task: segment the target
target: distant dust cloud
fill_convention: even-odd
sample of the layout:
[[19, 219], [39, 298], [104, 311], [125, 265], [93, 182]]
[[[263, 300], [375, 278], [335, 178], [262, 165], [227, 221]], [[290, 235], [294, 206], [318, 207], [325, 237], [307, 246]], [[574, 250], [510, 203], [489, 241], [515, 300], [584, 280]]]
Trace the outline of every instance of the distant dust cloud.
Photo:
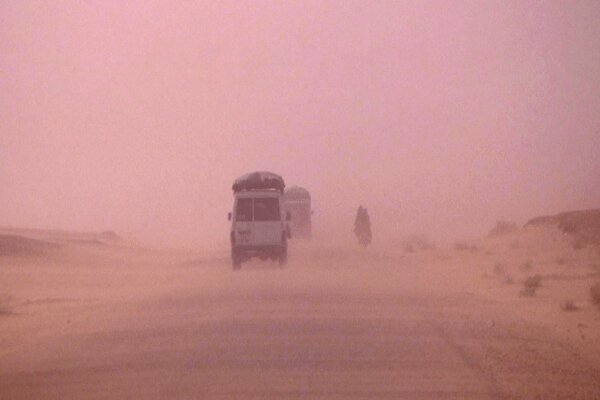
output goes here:
[[305, 2], [163, 2], [45, 1], [39, 2], [2, 2], [0, 12], [0, 226], [95, 231], [113, 230], [151, 243], [191, 247], [227, 243], [232, 180], [248, 171], [267, 170], [282, 174], [287, 184], [304, 186], [312, 193], [315, 234], [325, 240], [352, 241], [352, 223], [359, 204], [368, 208], [372, 221], [374, 243], [392, 243], [408, 235], [424, 235], [438, 242], [485, 234], [499, 220], [523, 223], [533, 216], [600, 206], [600, 2], [361, 2], [357, 1]]

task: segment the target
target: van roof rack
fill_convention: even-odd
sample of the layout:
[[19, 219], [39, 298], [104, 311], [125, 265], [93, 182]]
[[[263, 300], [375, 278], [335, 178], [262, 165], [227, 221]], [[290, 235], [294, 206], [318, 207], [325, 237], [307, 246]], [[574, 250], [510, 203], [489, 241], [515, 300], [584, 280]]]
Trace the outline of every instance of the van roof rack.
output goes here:
[[279, 175], [266, 171], [257, 171], [238, 177], [232, 186], [232, 190], [236, 193], [245, 190], [258, 190], [273, 189], [283, 193], [285, 185], [283, 178]]

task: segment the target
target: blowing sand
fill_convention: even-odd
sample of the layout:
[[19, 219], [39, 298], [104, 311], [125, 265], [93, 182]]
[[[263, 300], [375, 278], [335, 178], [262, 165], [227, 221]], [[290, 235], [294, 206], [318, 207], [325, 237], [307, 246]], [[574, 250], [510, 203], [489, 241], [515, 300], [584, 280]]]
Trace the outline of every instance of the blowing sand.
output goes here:
[[[575, 249], [569, 236], [548, 227], [532, 227], [508, 234], [441, 249], [359, 248], [291, 242], [289, 264], [282, 270], [276, 263], [255, 261], [245, 264], [240, 272], [232, 272], [227, 247], [203, 254], [144, 248], [107, 235], [15, 230], [0, 232], [4, 245], [0, 261], [0, 399], [200, 398], [215, 399], [331, 399], [370, 398], [406, 399], [600, 398], [600, 310], [591, 302], [589, 287], [600, 280], [600, 259], [597, 246]], [[541, 278], [532, 293], [524, 293], [524, 281], [533, 275]]]

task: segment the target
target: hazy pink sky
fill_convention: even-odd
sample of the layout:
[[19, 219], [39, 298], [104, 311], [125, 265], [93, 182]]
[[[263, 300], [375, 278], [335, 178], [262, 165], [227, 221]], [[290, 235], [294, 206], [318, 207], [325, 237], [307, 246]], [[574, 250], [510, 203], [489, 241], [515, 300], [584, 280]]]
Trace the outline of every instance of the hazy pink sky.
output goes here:
[[0, 224], [33, 227], [127, 231], [171, 241], [204, 239], [206, 232], [227, 242], [227, 214], [231, 205], [232, 179], [251, 170], [266, 169], [282, 174], [288, 183], [307, 187], [313, 194], [317, 226], [350, 226], [359, 202], [370, 208], [375, 236], [421, 232], [440, 237], [483, 234], [500, 218], [524, 223], [531, 216], [600, 205], [600, 1], [446, 1], [182, 2], [178, 1], [4, 1], [0, 7]]

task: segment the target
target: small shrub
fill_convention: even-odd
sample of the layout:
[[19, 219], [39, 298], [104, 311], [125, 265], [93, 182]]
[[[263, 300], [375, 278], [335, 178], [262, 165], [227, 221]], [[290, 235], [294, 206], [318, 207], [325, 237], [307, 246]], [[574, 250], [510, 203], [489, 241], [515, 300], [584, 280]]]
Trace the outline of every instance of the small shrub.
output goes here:
[[403, 240], [403, 245], [405, 252], [411, 252], [435, 249], [435, 244], [428, 239], [425, 235], [414, 234], [407, 237]]
[[535, 295], [536, 290], [541, 286], [542, 277], [541, 276], [536, 274], [537, 275], [530, 276], [524, 281], [523, 288], [521, 291], [521, 295], [526, 296], [531, 296]]
[[556, 258], [556, 263], [560, 265], [564, 265], [566, 262], [567, 261], [566, 258], [560, 256]]
[[524, 272], [530, 271], [533, 267], [533, 263], [531, 260], [527, 260], [527, 261], [519, 265], [519, 269]]
[[560, 306], [561, 310], [566, 311], [575, 311], [579, 310], [579, 307], [577, 307], [572, 299], [564, 299], [564, 300], [560, 302]]
[[496, 225], [490, 230], [489, 235], [490, 236], [496, 236], [503, 235], [515, 232], [519, 229], [516, 223], [504, 221], [497, 221]]
[[502, 283], [506, 285], [510, 285], [514, 284], [514, 279], [509, 275], [505, 275], [503, 279], [502, 278]]
[[566, 221], [564, 220], [559, 222], [559, 228], [560, 228], [566, 233], [570, 233], [572, 234], [577, 233], [578, 229], [577, 223], [574, 221]]
[[579, 238], [577, 238], [573, 243], [573, 247], [575, 250], [579, 250], [584, 249], [587, 245], [587, 243], [583, 240]]
[[10, 305], [10, 296], [6, 295], [0, 295], [0, 315], [7, 315], [12, 313], [12, 308]]
[[479, 249], [477, 245], [464, 242], [458, 242], [454, 244], [454, 249], [458, 251], [468, 251], [474, 253], [478, 251]]
[[498, 263], [494, 265], [493, 270], [494, 274], [499, 275], [505, 275], [505, 272], [504, 265], [500, 263]]
[[463, 251], [468, 249], [468, 245], [466, 243], [462, 242], [458, 242], [454, 244], [454, 249], [459, 251]]
[[524, 285], [525, 287], [538, 288], [541, 284], [542, 279], [541, 275], [535, 274], [537, 275], [530, 276], [525, 280]]
[[600, 307], [600, 283], [595, 283], [590, 289], [590, 293], [592, 301], [595, 305]]

